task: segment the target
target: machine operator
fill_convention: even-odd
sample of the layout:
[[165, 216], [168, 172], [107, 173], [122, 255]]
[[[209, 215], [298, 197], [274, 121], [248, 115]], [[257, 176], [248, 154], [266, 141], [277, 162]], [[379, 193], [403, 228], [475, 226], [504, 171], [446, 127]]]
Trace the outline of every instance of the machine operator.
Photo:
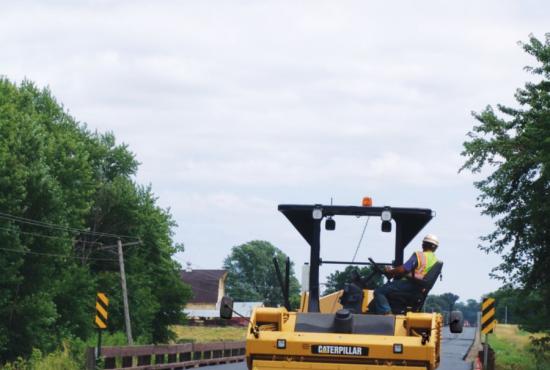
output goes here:
[[[386, 266], [385, 271], [387, 275], [395, 278], [391, 281], [382, 286], [375, 289], [373, 300], [369, 306], [369, 312], [376, 314], [391, 314], [391, 308], [389, 302], [394, 298], [414, 299], [420, 292], [420, 288], [415, 284], [414, 279], [420, 279], [424, 279], [425, 276], [436, 263], [437, 259], [434, 253], [439, 245], [439, 240], [434, 234], [429, 234], [424, 237], [422, 244], [422, 251], [418, 251], [413, 254], [405, 264], [392, 268]], [[414, 280], [406, 277], [408, 273]]]

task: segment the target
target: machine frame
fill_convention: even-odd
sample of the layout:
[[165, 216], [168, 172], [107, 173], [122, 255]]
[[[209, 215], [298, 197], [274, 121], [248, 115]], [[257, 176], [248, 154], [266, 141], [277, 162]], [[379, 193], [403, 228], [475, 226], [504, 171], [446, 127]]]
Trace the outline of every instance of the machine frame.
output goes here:
[[[321, 250], [321, 223], [324, 218], [330, 218], [334, 216], [354, 216], [381, 217], [383, 212], [389, 212], [391, 216], [390, 220], [395, 221], [395, 255], [394, 260], [391, 264], [395, 266], [403, 264], [404, 250], [414, 238], [434, 216], [432, 209], [392, 207], [350, 206], [324, 205], [320, 204], [310, 205], [302, 205], [282, 204], [277, 207], [293, 225], [310, 246], [309, 294], [308, 312], [319, 312], [320, 308], [319, 271], [319, 266], [323, 264], [320, 254]], [[344, 264], [354, 264], [351, 262], [336, 262]], [[333, 261], [326, 261], [323, 263], [336, 263]], [[361, 263], [368, 265], [372, 263]]]
[[[310, 246], [309, 292], [302, 293], [300, 310], [291, 311], [288, 306], [288, 281], [284, 282], [279, 266], [275, 263], [277, 275], [285, 300], [285, 307], [260, 307], [255, 309], [250, 317], [246, 345], [246, 359], [249, 370], [296, 370], [300, 369], [337, 370], [435, 370], [440, 361], [442, 326], [442, 315], [438, 313], [426, 313], [410, 311], [389, 316], [369, 314], [367, 305], [374, 295], [372, 290], [364, 289], [360, 311], [353, 311], [338, 303], [345, 289], [320, 298], [319, 291], [319, 266], [325, 263], [360, 264], [373, 265], [378, 272], [382, 272], [374, 261], [357, 263], [334, 261], [322, 261], [321, 256], [321, 222], [326, 219], [325, 227], [329, 230], [335, 229], [334, 216], [377, 217], [382, 218], [382, 231], [389, 232], [395, 225], [395, 260], [387, 264], [398, 265], [403, 263], [404, 250], [415, 237], [434, 216], [432, 209], [414, 208], [358, 206], [310, 205], [281, 204], [278, 208], [299, 232]], [[234, 312], [232, 298], [223, 297], [220, 307], [220, 317], [228, 319]], [[291, 262], [287, 261], [286, 271], [287, 281]], [[459, 316], [456, 325], [462, 324]]]

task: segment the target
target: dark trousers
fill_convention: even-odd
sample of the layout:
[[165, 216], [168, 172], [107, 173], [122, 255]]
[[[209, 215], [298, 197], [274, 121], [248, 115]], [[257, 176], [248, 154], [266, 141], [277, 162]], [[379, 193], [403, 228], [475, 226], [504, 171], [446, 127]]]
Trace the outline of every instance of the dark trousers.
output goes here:
[[410, 305], [413, 305], [415, 299], [419, 293], [418, 287], [412, 282], [408, 280], [395, 280], [382, 285], [384, 286], [379, 287], [374, 290], [374, 298], [369, 307], [369, 313], [380, 314], [387, 314], [391, 313], [391, 309], [390, 302], [396, 301], [398, 300], [402, 302], [410, 302]]

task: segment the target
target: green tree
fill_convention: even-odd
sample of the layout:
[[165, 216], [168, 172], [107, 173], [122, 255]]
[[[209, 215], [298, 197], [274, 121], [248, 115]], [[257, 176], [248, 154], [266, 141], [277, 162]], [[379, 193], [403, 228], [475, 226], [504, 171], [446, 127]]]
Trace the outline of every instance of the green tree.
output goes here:
[[502, 254], [503, 262], [494, 269], [493, 275], [521, 289], [524, 297], [530, 297], [541, 304], [532, 307], [539, 319], [531, 322], [529, 329], [550, 331], [550, 216], [550, 32], [543, 42], [532, 36], [522, 46], [525, 51], [536, 59], [536, 66], [524, 68], [534, 76], [533, 82], [527, 82], [524, 87], [517, 90], [515, 96], [518, 107], [498, 105], [496, 110], [489, 106], [480, 113], [473, 114], [478, 123], [468, 135], [470, 140], [465, 141], [463, 155], [468, 158], [461, 170], [467, 169], [475, 173], [490, 173], [486, 178], [475, 183], [480, 192], [478, 199], [482, 213], [495, 219], [495, 230], [482, 238], [481, 250]]
[[[354, 272], [363, 278], [365, 278], [369, 276], [373, 270], [372, 267], [367, 266], [360, 268], [353, 266], [348, 266], [342, 271], [336, 271], [328, 276], [325, 286], [324, 294], [329, 294], [343, 289], [345, 284], [352, 282]], [[367, 289], [374, 289], [379, 286], [383, 285], [383, 278], [380, 274], [376, 274], [368, 283]]]
[[[227, 294], [237, 301], [261, 301], [268, 306], [283, 305], [283, 296], [282, 291], [277, 281], [276, 272], [273, 262], [273, 258], [276, 258], [281, 268], [283, 274], [287, 256], [280, 250], [267, 241], [255, 240], [232, 248], [231, 252], [224, 261], [223, 266], [228, 272], [226, 280], [226, 290]], [[296, 308], [299, 304], [299, 283], [295, 276], [293, 264], [291, 262], [290, 281], [290, 295], [291, 307]]]
[[16, 357], [29, 355], [34, 347], [48, 353], [58, 346], [63, 338], [72, 337], [86, 339], [95, 332], [92, 322], [96, 290], [106, 291], [111, 299], [109, 330], [123, 330], [122, 309], [117, 259], [109, 245], [115, 244], [117, 239], [105, 233], [133, 236], [122, 238], [124, 242], [141, 240], [141, 244], [125, 250], [131, 313], [135, 335], [154, 341], [166, 341], [170, 336], [168, 325], [180, 321], [182, 308], [191, 292], [178, 278], [179, 266], [170, 258], [176, 251], [172, 241], [172, 230], [175, 224], [169, 213], [156, 205], [156, 199], [150, 188], [135, 184], [132, 179], [139, 164], [125, 145], [116, 144], [114, 135], [94, 133], [68, 115], [47, 89], [38, 89], [28, 80], [18, 85], [0, 77], [0, 267], [0, 363]]
[[439, 296], [435, 295], [428, 295], [426, 298], [423, 310], [425, 311], [423, 312], [438, 312], [440, 313], [445, 311], [445, 303]]
[[453, 311], [455, 309], [455, 305], [459, 298], [459, 296], [455, 294], [448, 292], [450, 293], [445, 293], [440, 296], [445, 303], [444, 308], [449, 311]]
[[452, 293], [445, 293], [440, 295], [428, 295], [425, 302], [424, 309], [425, 312], [440, 312], [440, 313], [452, 311], [454, 308], [455, 304], [458, 300], [459, 296]]
[[498, 321], [503, 323], [506, 321], [511, 324], [519, 324], [524, 328], [530, 331], [537, 331], [540, 325], [539, 320], [545, 320], [544, 311], [540, 311], [535, 308], [542, 306], [546, 303], [542, 301], [542, 297], [538, 291], [527, 292], [521, 289], [515, 288], [512, 285], [508, 284], [486, 295], [495, 299], [495, 316]]

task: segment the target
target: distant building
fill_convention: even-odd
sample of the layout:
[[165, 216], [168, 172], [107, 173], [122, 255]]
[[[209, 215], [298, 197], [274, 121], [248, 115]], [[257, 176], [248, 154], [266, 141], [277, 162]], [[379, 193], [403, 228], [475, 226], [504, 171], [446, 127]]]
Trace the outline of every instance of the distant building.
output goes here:
[[[193, 294], [193, 298], [186, 304], [186, 311], [200, 311], [204, 313], [208, 311], [218, 311], [220, 302], [225, 293], [225, 280], [227, 276], [227, 271], [222, 269], [218, 270], [211, 269], [207, 270], [193, 270], [189, 267], [185, 270], [181, 270], [180, 275], [181, 279], [191, 287]], [[204, 315], [196, 315], [200, 316]]]
[[[193, 297], [187, 304], [184, 311], [189, 318], [196, 319], [208, 319], [219, 318], [219, 311], [221, 299], [225, 294], [225, 281], [227, 274], [227, 270], [216, 270], [212, 269], [206, 270], [192, 270], [188, 264], [186, 270], [179, 271], [181, 279], [191, 287], [193, 293]], [[235, 311], [248, 318], [251, 316], [253, 308], [262, 306], [263, 302], [235, 302], [234, 307]], [[243, 320], [235, 316], [232, 321], [239, 323]]]

